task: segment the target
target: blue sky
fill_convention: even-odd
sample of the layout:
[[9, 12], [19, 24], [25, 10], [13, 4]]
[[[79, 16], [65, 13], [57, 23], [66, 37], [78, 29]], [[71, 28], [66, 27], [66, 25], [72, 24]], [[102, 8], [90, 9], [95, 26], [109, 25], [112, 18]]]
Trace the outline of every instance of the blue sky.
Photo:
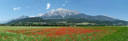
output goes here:
[[105, 15], [114, 17], [120, 19], [128, 21], [128, 0], [0, 0], [0, 22], [1, 22], [11, 19], [19, 17], [23, 15], [30, 16], [35, 16], [41, 13], [45, 13], [53, 9], [62, 8], [72, 10], [78, 11], [84, 13], [88, 15], [94, 15], [92, 16], [99, 15]]

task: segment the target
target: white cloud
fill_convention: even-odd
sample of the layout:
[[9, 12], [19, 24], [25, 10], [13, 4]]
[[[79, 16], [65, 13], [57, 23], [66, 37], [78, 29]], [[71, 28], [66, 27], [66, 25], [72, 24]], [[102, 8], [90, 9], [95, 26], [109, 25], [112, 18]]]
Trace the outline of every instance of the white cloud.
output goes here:
[[17, 10], [21, 10], [21, 7], [15, 7], [14, 10], [15, 12]]
[[62, 5], [65, 6], [65, 4]]
[[51, 4], [49, 3], [47, 3], [47, 8], [45, 9], [49, 9]]

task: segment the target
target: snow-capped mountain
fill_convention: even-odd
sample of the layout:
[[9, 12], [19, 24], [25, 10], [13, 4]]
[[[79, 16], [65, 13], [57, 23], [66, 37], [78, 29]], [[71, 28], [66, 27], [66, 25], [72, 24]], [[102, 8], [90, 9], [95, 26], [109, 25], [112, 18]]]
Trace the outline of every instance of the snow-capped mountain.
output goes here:
[[55, 10], [52, 10], [44, 14], [37, 15], [40, 17], [44, 19], [57, 19], [70, 18], [79, 18], [77, 19], [82, 18], [90, 20], [104, 20], [111, 21], [118, 20], [118, 19], [111, 17], [103, 15], [93, 16], [87, 15], [79, 12], [66, 9], [60, 8], [59, 8]]
[[75, 11], [70, 10], [61, 8], [59, 8], [55, 10], [52, 10], [44, 14], [40, 14], [37, 16], [22, 16], [18, 18], [15, 19], [19, 19], [27, 18], [36, 17], [40, 17], [44, 19], [63, 19], [72, 18], [81, 19], [79, 18], [83, 19], [92, 20], [96, 20], [109, 21], [120, 20], [109, 16], [103, 15], [94, 16], [86, 15], [86, 14]]
[[60, 16], [64, 17], [68, 15], [73, 15], [82, 14], [80, 12], [74, 11], [69, 10], [61, 8], [59, 8], [55, 10], [54, 9], [43, 15], [44, 16], [49, 16], [47, 17], [54, 16]]
[[[41, 18], [42, 16], [42, 18], [45, 17], [45, 18], [48, 17], [59, 17], [64, 18], [66, 16], [73, 15], [77, 15], [82, 13], [75, 11], [73, 11], [61, 8], [59, 8], [55, 10], [54, 9], [50, 11], [45, 14], [42, 14]], [[39, 17], [41, 15], [40, 13]]]
[[22, 21], [22, 23], [35, 22], [46, 22], [51, 23], [49, 22], [54, 23], [62, 22], [63, 21], [68, 23], [69, 22], [70, 23], [71, 22], [75, 23], [74, 22], [78, 23], [76, 22], [86, 22], [95, 23], [100, 24], [98, 23], [103, 24], [108, 24], [106, 23], [113, 24], [119, 24], [126, 25], [128, 22], [123, 20], [122, 20], [112, 17], [104, 15], [100, 15], [96, 16], [86, 15], [86, 14], [75, 11], [70, 10], [66, 9], [59, 8], [55, 10], [52, 10], [44, 14], [40, 14], [37, 16], [23, 16], [16, 18], [9, 22], [7, 23], [15, 23], [13, 24], [17, 23], [21, 23]]

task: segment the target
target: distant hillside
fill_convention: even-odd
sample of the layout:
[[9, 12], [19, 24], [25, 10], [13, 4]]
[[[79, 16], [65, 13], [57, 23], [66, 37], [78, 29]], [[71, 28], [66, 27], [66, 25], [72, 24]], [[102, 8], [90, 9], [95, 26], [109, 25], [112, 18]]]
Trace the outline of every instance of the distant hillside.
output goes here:
[[83, 18], [79, 19], [70, 18], [66, 19], [48, 19], [49, 21], [52, 20], [51, 22], [60, 22], [73, 23], [81, 23], [86, 22], [91, 23], [95, 23], [99, 25], [127, 25], [128, 23], [127, 21], [118, 20], [112, 21], [105, 21], [93, 20], [81, 19]]
[[[111, 21], [105, 21], [93, 20], [81, 19], [83, 18], [79, 19], [72, 18], [64, 19], [43, 19], [39, 17], [34, 17], [32, 18], [26, 18], [22, 19], [14, 20], [8, 23], [9, 24], [18, 24], [16, 25], [21, 24], [31, 24], [31, 25], [35, 24], [38, 25], [36, 24], [40, 25], [39, 24], [43, 25], [47, 25], [51, 24], [52, 25], [57, 25], [55, 24], [59, 25], [63, 24], [64, 25], [74, 25], [80, 23], [78, 24], [82, 23], [80, 24], [87, 22], [85, 23], [90, 23], [85, 25], [109, 25], [107, 26], [114, 25], [127, 25], [128, 22], [119, 20]], [[94, 24], [91, 24], [92, 23]]]
[[14, 20], [13, 20], [8, 23], [26, 23], [39, 22], [50, 22], [47, 20], [45, 20], [39, 17], [34, 17], [32, 18], [26, 18]]

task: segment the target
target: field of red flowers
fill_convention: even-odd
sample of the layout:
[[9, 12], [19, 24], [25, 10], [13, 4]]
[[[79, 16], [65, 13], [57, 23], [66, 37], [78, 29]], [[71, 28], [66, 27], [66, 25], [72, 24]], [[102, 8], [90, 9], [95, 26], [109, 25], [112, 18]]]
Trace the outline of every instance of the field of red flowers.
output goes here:
[[6, 41], [10, 40], [8, 41], [97, 41], [101, 39], [105, 36], [113, 33], [117, 31], [117, 30], [113, 28], [115, 27], [110, 27], [106, 29], [99, 29], [101, 28], [98, 29], [94, 28], [96, 29], [89, 27], [91, 28], [86, 28], [72, 27], [60, 27], [56, 28], [45, 28], [31, 29], [27, 29], [13, 30], [5, 30], [6, 33], [2, 32], [0, 35], [1, 40], [0, 38], [0, 40]]

